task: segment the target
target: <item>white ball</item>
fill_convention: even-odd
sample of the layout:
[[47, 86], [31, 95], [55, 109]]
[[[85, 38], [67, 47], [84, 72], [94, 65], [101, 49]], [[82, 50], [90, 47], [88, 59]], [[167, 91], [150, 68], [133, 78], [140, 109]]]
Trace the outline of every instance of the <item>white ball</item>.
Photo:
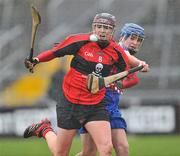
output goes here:
[[91, 34], [90, 37], [90, 41], [95, 42], [99, 41], [98, 40], [98, 36], [95, 34]]

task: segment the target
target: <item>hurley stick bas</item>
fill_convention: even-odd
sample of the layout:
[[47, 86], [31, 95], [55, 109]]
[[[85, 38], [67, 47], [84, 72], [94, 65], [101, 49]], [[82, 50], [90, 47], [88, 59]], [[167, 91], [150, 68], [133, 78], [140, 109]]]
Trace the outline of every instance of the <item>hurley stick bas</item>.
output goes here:
[[101, 89], [116, 81], [117, 81], [126, 77], [130, 74], [138, 71], [144, 68], [143, 67], [142, 65], [137, 67], [132, 68], [129, 70], [124, 71], [110, 76], [104, 77], [98, 77], [93, 74], [89, 74], [87, 78], [87, 88], [90, 92], [94, 94], [98, 92]]
[[33, 6], [31, 6], [32, 21], [32, 25], [31, 38], [31, 44], [29, 57], [27, 59], [32, 62], [33, 55], [34, 51], [34, 46], [36, 34], [38, 26], [41, 22], [41, 18], [39, 13], [35, 7]]

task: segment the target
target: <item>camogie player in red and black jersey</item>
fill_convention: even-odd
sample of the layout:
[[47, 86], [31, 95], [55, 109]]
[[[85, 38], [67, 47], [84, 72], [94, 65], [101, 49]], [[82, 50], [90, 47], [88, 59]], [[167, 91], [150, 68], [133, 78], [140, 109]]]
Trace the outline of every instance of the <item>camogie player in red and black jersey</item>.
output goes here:
[[[128, 141], [126, 133], [127, 127], [126, 121], [123, 117], [123, 113], [122, 115], [120, 104], [121, 106], [121, 98], [123, 90], [129, 88], [138, 84], [139, 82], [139, 78], [137, 77], [137, 73], [132, 73], [125, 78], [112, 84], [107, 87], [106, 88], [105, 101], [106, 99], [106, 110], [108, 111], [110, 120], [112, 139], [113, 145], [115, 152], [116, 156], [128, 156], [129, 154], [129, 148]], [[134, 23], [126, 23], [121, 29], [120, 39], [119, 40], [119, 44], [124, 50], [128, 56], [129, 57], [134, 57], [133, 55], [138, 52], [144, 40], [145, 36], [144, 28]], [[91, 137], [84, 127], [82, 127], [79, 131], [80, 134], [83, 147], [81, 152], [80, 152], [75, 156], [96, 156], [97, 154], [97, 149]], [[118, 69], [116, 67], [112, 69], [112, 74], [116, 74]]]
[[[56, 112], [57, 110], [57, 123], [58, 127], [56, 139], [47, 141], [52, 153], [57, 156], [67, 156], [69, 153], [72, 141], [76, 133], [76, 130], [83, 126], [85, 127], [93, 139], [101, 156], [111, 156], [113, 147], [111, 139], [111, 130], [109, 121], [109, 117], [104, 105], [105, 87], [95, 94], [90, 93], [87, 89], [86, 83], [87, 75], [93, 73], [99, 76], [108, 76], [113, 66], [117, 67], [119, 71], [123, 71], [131, 66], [133, 67], [141, 64], [145, 67], [141, 70], [145, 72], [150, 68], [145, 62], [137, 59], [129, 58], [124, 51], [113, 39], [113, 35], [116, 21], [113, 15], [106, 13], [96, 14], [92, 24], [92, 33], [71, 35], [53, 48], [47, 51], [41, 53], [37, 56], [33, 58], [33, 61], [25, 60], [25, 66], [31, 71], [33, 71], [34, 66], [39, 63], [46, 62], [58, 57], [62, 57], [66, 55], [72, 55], [74, 56], [71, 62], [71, 67], [70, 69], [64, 78], [63, 83], [63, 88], [62, 88], [64, 96], [57, 105]], [[45, 123], [47, 125], [50, 123], [44, 121], [40, 123], [32, 125], [25, 130], [24, 137], [26, 138], [35, 135], [39, 137], [45, 137], [46, 133], [52, 130], [51, 128], [47, 126], [43, 128]]]

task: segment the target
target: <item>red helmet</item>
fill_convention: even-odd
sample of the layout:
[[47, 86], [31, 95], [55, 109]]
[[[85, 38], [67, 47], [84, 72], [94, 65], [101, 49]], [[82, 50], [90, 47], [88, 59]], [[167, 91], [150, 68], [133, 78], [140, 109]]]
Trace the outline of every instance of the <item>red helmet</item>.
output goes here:
[[110, 25], [114, 27], [116, 22], [115, 16], [112, 15], [108, 13], [99, 13], [101, 14], [96, 14], [95, 18], [94, 16], [93, 24], [98, 23]]

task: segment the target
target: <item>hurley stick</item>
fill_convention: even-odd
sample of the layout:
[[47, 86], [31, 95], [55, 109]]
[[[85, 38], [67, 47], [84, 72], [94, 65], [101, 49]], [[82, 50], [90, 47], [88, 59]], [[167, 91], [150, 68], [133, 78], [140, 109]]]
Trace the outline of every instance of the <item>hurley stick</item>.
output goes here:
[[41, 23], [41, 18], [39, 13], [35, 7], [33, 6], [31, 6], [32, 21], [32, 25], [31, 38], [31, 46], [30, 53], [28, 59], [28, 60], [32, 62], [33, 55], [34, 51], [34, 46], [35, 38], [37, 30], [38, 25]]
[[142, 65], [137, 67], [132, 68], [129, 70], [124, 71], [110, 76], [104, 77], [98, 77], [93, 74], [89, 74], [87, 80], [87, 88], [90, 92], [94, 94], [98, 92], [101, 89], [116, 81], [117, 81], [126, 77], [130, 74], [138, 71], [144, 68], [143, 67]]

